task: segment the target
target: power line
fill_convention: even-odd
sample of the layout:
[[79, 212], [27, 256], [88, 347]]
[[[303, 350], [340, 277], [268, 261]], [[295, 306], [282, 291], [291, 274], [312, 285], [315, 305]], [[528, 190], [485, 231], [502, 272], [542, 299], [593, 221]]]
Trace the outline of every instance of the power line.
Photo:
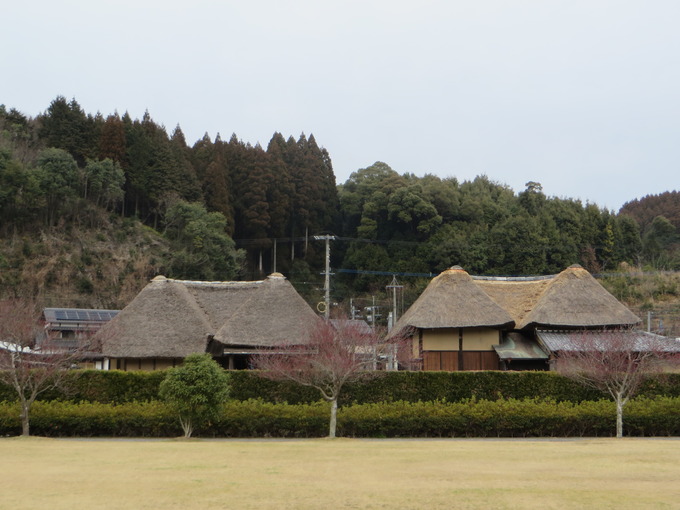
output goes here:
[[391, 276], [414, 277], [425, 277], [432, 278], [438, 275], [440, 273], [411, 273], [407, 272], [387, 271], [359, 270], [357, 269], [336, 269], [335, 271], [338, 273], [359, 274], [363, 274], [381, 276]]

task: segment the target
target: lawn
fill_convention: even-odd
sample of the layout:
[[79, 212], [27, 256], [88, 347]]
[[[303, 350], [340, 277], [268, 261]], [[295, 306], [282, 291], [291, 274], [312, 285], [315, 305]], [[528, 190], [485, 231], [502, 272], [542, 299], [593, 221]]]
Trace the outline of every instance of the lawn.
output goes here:
[[173, 508], [192, 509], [243, 508], [261, 509], [378, 508], [539, 509], [603, 509], [680, 508], [680, 439], [570, 439], [504, 440], [500, 439], [384, 440], [348, 439], [326, 440], [86, 440], [31, 438], [0, 438], [1, 509], [63, 509], [82, 508], [115, 509]]

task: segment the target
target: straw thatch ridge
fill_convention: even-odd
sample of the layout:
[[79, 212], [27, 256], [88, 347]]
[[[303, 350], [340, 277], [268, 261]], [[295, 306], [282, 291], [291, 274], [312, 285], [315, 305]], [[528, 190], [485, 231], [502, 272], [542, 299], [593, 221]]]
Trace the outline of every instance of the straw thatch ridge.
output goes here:
[[105, 357], [120, 358], [183, 358], [192, 353], [205, 353], [212, 337], [226, 345], [270, 346], [304, 341], [307, 328], [319, 318], [282, 275], [276, 273], [263, 281], [241, 282], [205, 282], [168, 279], [164, 277], [156, 277], [112, 320], [97, 334], [102, 343], [102, 352]]
[[551, 327], [588, 327], [631, 326], [641, 322], [640, 318], [635, 315], [612, 295], [587, 271], [577, 264], [565, 270], [555, 277], [539, 297], [534, 307], [518, 327], [525, 327], [531, 325], [537, 325]]
[[396, 336], [409, 327], [426, 329], [435, 328], [469, 328], [480, 327], [511, 328], [514, 324], [513, 318], [487, 295], [473, 280], [468, 273], [457, 265], [443, 272], [432, 280], [425, 290], [401, 318], [391, 332], [389, 336]]

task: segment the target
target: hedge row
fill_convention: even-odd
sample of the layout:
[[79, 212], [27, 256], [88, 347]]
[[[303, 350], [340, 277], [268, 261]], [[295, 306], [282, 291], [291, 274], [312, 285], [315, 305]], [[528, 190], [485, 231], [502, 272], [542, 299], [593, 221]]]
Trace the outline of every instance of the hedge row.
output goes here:
[[[473, 398], [484, 400], [537, 398], [576, 402], [597, 400], [608, 396], [551, 372], [511, 372], [490, 371], [486, 372], [375, 372], [365, 381], [347, 385], [342, 393], [340, 404], [360, 403], [437, 401], [458, 402]], [[145, 372], [98, 371], [73, 371], [65, 385], [68, 391], [54, 391], [42, 396], [42, 400], [62, 400], [95, 402], [116, 404], [157, 400], [158, 387], [165, 375], [165, 371]], [[276, 382], [262, 378], [252, 371], [231, 371], [231, 397], [236, 400], [261, 399], [268, 402], [297, 404], [314, 402], [320, 399], [316, 390], [289, 382]], [[661, 396], [680, 397], [680, 374], [670, 374], [662, 379], [649, 379], [639, 394], [648, 397]], [[16, 399], [11, 388], [0, 385], [0, 400], [12, 401]]]
[[[68, 400], [76, 402], [85, 401], [89, 402], [112, 403], [140, 402], [157, 400], [159, 385], [166, 375], [166, 371], [134, 372], [90, 370], [75, 370], [68, 373], [59, 389], [51, 390], [42, 394], [39, 399], [46, 401], [57, 400]], [[13, 389], [0, 381], [0, 401], [16, 401], [16, 395]]]
[[[375, 404], [351, 405], [340, 409], [338, 416], [338, 435], [353, 437], [551, 437], [612, 436], [615, 429], [615, 410], [613, 402], [602, 400], [577, 403], [542, 399], [472, 400], [461, 402], [399, 402]], [[178, 421], [168, 407], [157, 401], [114, 405], [98, 403], [76, 403], [54, 401], [35, 403], [31, 419], [31, 433], [44, 436], [173, 437], [182, 435]], [[196, 434], [205, 437], [321, 437], [327, 434], [329, 406], [321, 402], [297, 405], [268, 403], [259, 399], [226, 403], [219, 418]], [[680, 397], [637, 398], [627, 405], [624, 418], [624, 434], [631, 436], [680, 436]], [[20, 433], [19, 412], [17, 403], [0, 403], [0, 435], [15, 435]]]

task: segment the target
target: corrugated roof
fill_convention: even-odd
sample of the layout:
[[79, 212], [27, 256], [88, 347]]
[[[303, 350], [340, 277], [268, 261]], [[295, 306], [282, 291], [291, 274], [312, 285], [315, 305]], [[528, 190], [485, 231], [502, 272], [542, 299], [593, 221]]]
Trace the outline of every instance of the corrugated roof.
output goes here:
[[653, 350], [667, 352], [680, 352], [680, 341], [648, 332], [633, 330], [605, 330], [595, 331], [591, 330], [571, 331], [559, 331], [537, 330], [536, 334], [542, 345], [552, 352], [567, 351], [583, 351], [584, 345], [605, 350], [613, 344], [625, 349], [643, 352]]

